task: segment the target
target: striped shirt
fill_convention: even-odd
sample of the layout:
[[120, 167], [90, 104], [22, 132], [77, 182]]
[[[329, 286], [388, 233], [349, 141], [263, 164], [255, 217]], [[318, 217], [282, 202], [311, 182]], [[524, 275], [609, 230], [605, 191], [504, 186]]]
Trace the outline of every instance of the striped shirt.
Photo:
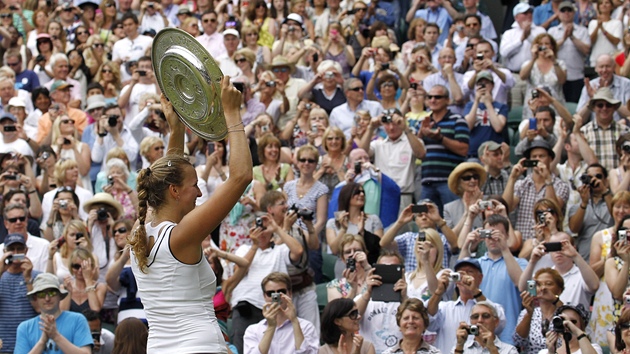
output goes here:
[[[465, 157], [452, 152], [439, 142], [424, 136], [423, 140], [426, 150], [426, 155], [422, 165], [422, 182], [443, 182], [448, 180], [448, 177], [454, 168], [460, 163], [465, 161]], [[440, 122], [435, 122], [432, 115], [430, 118], [434, 125], [433, 130], [439, 127], [443, 137], [468, 144], [469, 142], [469, 129], [465, 119], [461, 116], [448, 111]]]
[[581, 127], [581, 131], [584, 135], [585, 140], [589, 143], [589, 145], [594, 152], [599, 161], [609, 172], [618, 166], [618, 157], [615, 148], [615, 143], [620, 136], [626, 133], [630, 132], [630, 128], [624, 125], [618, 124], [614, 121], [611, 124], [607, 129], [603, 128], [594, 120]]
[[[16, 341], [16, 333], [18, 325], [22, 322], [38, 315], [33, 308], [27, 296], [27, 288], [22, 272], [15, 274], [5, 271], [0, 278], [0, 337], [3, 341], [3, 345], [0, 352], [13, 352]], [[31, 276], [33, 280], [40, 272], [33, 270]]]

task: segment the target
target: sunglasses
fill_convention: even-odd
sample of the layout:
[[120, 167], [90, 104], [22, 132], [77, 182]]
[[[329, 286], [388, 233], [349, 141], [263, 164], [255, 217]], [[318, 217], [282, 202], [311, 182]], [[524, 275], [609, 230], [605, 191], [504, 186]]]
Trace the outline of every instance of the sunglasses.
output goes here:
[[43, 299], [47, 297], [54, 297], [60, 294], [61, 293], [57, 290], [52, 290], [45, 290], [37, 293], [34, 295], [38, 298]]
[[81, 31], [83, 32], [77, 32], [76, 35], [83, 35], [90, 34], [86, 31]]
[[318, 161], [314, 159], [300, 158], [297, 160], [302, 163], [306, 163], [307, 162], [312, 164], [317, 162]]
[[11, 63], [7, 62], [7, 65], [11, 67], [15, 67], [21, 64], [20, 63], [20, 62]]
[[164, 146], [160, 146], [158, 147], [154, 147], [153, 150], [155, 151], [164, 150], [165, 148]]
[[351, 319], [352, 320], [357, 320], [359, 316], [359, 312], [358, 309], [355, 309], [353, 310], [347, 314], [342, 317], [347, 317]]
[[481, 314], [471, 314], [470, 317], [471, 320], [475, 320], [479, 318], [480, 316], [484, 319], [489, 319], [493, 317], [490, 313], [483, 313]]
[[111, 2], [113, 3], [108, 3], [104, 6], [108, 7], [111, 7], [115, 6], [115, 3]]
[[595, 106], [596, 107], [601, 109], [602, 108], [610, 108], [615, 106], [607, 102], [598, 102], [600, 103], [596, 103]]
[[257, 10], [259, 8], [265, 8], [268, 6], [264, 3], [258, 3], [256, 6]]
[[445, 95], [427, 95], [426, 97], [429, 99], [442, 99], [448, 97]]
[[203, 23], [209, 23], [209, 22], [213, 23], [217, 22], [217, 19], [216, 18], [212, 18], [210, 19], [203, 19]]
[[94, 44], [93, 45], [94, 48], [104, 47], [104, 44], [102, 43], [96, 43]]
[[288, 289], [279, 289], [275, 290], [271, 290], [267, 291], [264, 292], [267, 297], [271, 297], [273, 293], [281, 293], [286, 295], [288, 291], [286, 290]]
[[623, 329], [630, 329], [630, 322], [625, 322], [627, 323], [623, 323], [619, 324], [619, 327]]
[[236, 61], [234, 62], [238, 64], [239, 63], [243, 63], [247, 61], [245, 58], [239, 58], [241, 59], [237, 59], [233, 60]]
[[393, 87], [394, 85], [394, 83], [392, 82], [386, 82], [381, 85], [383, 87]]
[[479, 181], [480, 179], [480, 175], [476, 174], [472, 174], [474, 175], [469, 175], [463, 176], [460, 178], [464, 181], [469, 181], [474, 178], [475, 180]]
[[559, 11], [563, 13], [571, 12], [575, 11], [571, 8], [570, 8], [564, 7], [566, 8], [563, 8]]
[[67, 8], [62, 10], [65, 12], [71, 12], [75, 10], [72, 8]]
[[329, 141], [338, 140], [336, 141], [340, 141], [343, 139], [340, 137], [335, 136], [333, 137], [327, 137], [327, 139], [325, 140]]
[[549, 208], [548, 209], [544, 209], [538, 210], [537, 211], [538, 214], [547, 213], [555, 214], [555, 211], [553, 209]]
[[25, 222], [26, 221], [26, 217], [24, 216], [21, 217], [9, 218], [6, 219], [11, 223], [15, 223], [19, 221], [21, 222]]
[[80, 264], [75, 263], [71, 265], [71, 268], [75, 270], [78, 270], [82, 268], [82, 265]]
[[599, 173], [597, 174], [596, 174], [593, 176], [591, 177], [596, 178], [601, 180], [602, 178], [603, 180], [603, 174]]
[[114, 235], [118, 233], [126, 233], [128, 231], [126, 227], [121, 227], [112, 231]]
[[5, 18], [10, 18], [13, 16], [10, 14], [2, 14], [1, 13], [0, 18], [7, 19]]
[[356, 92], [365, 90], [364, 89], [362, 86], [360, 87], [349, 88], [350, 91], [354, 91]]
[[75, 124], [75, 120], [71, 119], [65, 119], [60, 121], [62, 122], [60, 123], [65, 124]]
[[102, 73], [112, 73], [114, 72], [110, 69], [104, 69], [103, 68]]
[[354, 191], [353, 196], [356, 195], [365, 194], [365, 191], [362, 189], [358, 189]]
[[285, 73], [289, 72], [289, 68], [285, 67], [280, 67], [282, 68], [273, 68], [272, 72], [273, 71], [275, 73]]

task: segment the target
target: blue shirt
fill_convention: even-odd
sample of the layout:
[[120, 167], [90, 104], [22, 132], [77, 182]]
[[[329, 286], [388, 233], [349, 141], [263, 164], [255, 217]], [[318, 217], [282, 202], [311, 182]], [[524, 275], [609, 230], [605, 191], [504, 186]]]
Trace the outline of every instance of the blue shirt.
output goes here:
[[[93, 340], [87, 320], [83, 314], [67, 311], [63, 311], [56, 320], [56, 325], [58, 333], [79, 348], [93, 345]], [[17, 339], [14, 354], [27, 354], [34, 347], [41, 337], [42, 333], [39, 326], [40, 316], [37, 316], [21, 323], [17, 330]], [[64, 354], [55, 342], [49, 339], [46, 346], [45, 354]]]
[[[502, 132], [497, 133], [491, 125], [487, 110], [484, 103], [480, 102], [477, 110], [475, 123], [472, 130], [470, 131], [469, 150], [468, 155], [477, 158], [479, 146], [484, 142], [491, 140], [500, 144], [505, 141]], [[509, 109], [507, 105], [497, 102], [493, 102], [493, 106], [497, 114], [506, 117], [506, 121]], [[474, 102], [468, 102], [465, 107], [464, 111], [464, 115], [466, 115], [470, 112]]]
[[[3, 346], [0, 352], [13, 352], [16, 339], [16, 330], [21, 322], [33, 317], [37, 315], [30, 302], [27, 296], [27, 287], [22, 273], [14, 274], [5, 271], [0, 278], [0, 337], [3, 341]], [[31, 276], [34, 280], [39, 272], [33, 270]]]
[[[399, 253], [404, 257], [405, 263], [404, 262], [406, 272], [411, 272], [417, 268], [417, 262], [414, 249], [417, 237], [417, 232], [407, 232], [394, 238], [398, 246]], [[443, 264], [442, 265], [444, 269], [449, 268], [449, 262], [452, 256], [450, 245], [444, 235], [440, 232], [440, 237], [443, 244], [444, 250]]]
[[[503, 306], [505, 311], [506, 325], [500, 336], [501, 341], [509, 344], [513, 344], [512, 334], [514, 333], [521, 308], [521, 298], [518, 289], [509, 276], [505, 261], [503, 257], [501, 257], [495, 261], [488, 257], [487, 254], [478, 259], [482, 269], [483, 279], [480, 288], [486, 298]], [[515, 259], [521, 269], [525, 269], [527, 265], [526, 259], [516, 258]]]
[[15, 84], [15, 89], [21, 89], [30, 92], [36, 87], [40, 86], [39, 78], [35, 72], [31, 70], [25, 70], [20, 73], [16, 75]]
[[[551, 1], [546, 4], [538, 6], [534, 9], [533, 16], [533, 21], [535, 25], [540, 26], [546, 21], [554, 15], [554, 10], [553, 12]], [[559, 25], [559, 20], [555, 19], [557, 20], [552, 21], [549, 28]]]
[[452, 23], [452, 19], [447, 10], [440, 6], [434, 11], [429, 8], [417, 10], [415, 14], [415, 18], [422, 18], [429, 23], [436, 23], [440, 29], [440, 35], [438, 39], [438, 43], [443, 44], [448, 37], [449, 33], [449, 29]]

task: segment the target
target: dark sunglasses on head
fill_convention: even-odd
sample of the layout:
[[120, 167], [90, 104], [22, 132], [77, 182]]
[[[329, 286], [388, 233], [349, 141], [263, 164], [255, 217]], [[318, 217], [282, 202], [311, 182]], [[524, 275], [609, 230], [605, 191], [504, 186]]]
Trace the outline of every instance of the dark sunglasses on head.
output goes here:
[[7, 221], [11, 223], [16, 223], [17, 221], [24, 222], [26, 221], [26, 217], [24, 216], [21, 217], [7, 218]]
[[286, 290], [288, 289], [276, 289], [278, 290], [274, 290], [266, 291], [264, 292], [267, 297], [271, 297], [273, 293], [281, 293], [286, 295], [288, 291]]
[[480, 180], [480, 175], [476, 174], [471, 174], [473, 175], [466, 175], [461, 177], [462, 180], [465, 181], [471, 181], [469, 180], [474, 179], [478, 181]]
[[64, 12], [70, 12], [74, 11], [74, 9], [70, 7], [68, 8], [63, 9]]
[[308, 162], [309, 163], [315, 163], [318, 161], [314, 159], [299, 158], [298, 161], [302, 163]]
[[355, 320], [358, 319], [359, 315], [359, 313], [358, 309], [355, 309], [353, 310], [347, 314], [342, 317], [347, 317], [351, 319], [351, 320]]
[[114, 235], [118, 233], [126, 233], [128, 231], [126, 227], [121, 227], [112, 231]]
[[110, 69], [104, 69], [103, 68], [102, 73], [112, 73], [114, 72]]
[[555, 211], [553, 209], [549, 208], [545, 209], [542, 209], [537, 211], [538, 214], [547, 213], [555, 214]]

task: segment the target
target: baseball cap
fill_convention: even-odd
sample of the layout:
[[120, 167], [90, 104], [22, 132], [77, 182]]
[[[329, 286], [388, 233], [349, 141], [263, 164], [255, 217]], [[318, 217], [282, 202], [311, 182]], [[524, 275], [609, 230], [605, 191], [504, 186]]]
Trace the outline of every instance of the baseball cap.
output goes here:
[[476, 259], [472, 258], [466, 258], [457, 261], [454, 267], [454, 270], [457, 271], [461, 266], [466, 265], [470, 265], [482, 272], [482, 269], [479, 262]]
[[501, 149], [501, 145], [493, 141], [487, 141], [483, 143], [482, 143], [478, 149], [478, 156], [481, 157], [487, 151], [496, 151]]
[[513, 12], [513, 16], [533, 10], [531, 6], [527, 3], [525, 3], [521, 2], [514, 7]]
[[23, 235], [21, 234], [14, 233], [10, 234], [5, 237], [4, 244], [5, 248], [13, 244], [18, 243], [25, 245], [26, 245], [26, 243]]
[[230, 35], [237, 36], [235, 37], [240, 38], [240, 35], [238, 31], [232, 28], [229, 28], [222, 32], [223, 36]]
[[74, 85], [70, 84], [64, 80], [56, 80], [52, 85], [50, 89], [50, 91], [51, 93], [59, 89], [64, 89], [70, 87], [74, 87], [72, 86]]

